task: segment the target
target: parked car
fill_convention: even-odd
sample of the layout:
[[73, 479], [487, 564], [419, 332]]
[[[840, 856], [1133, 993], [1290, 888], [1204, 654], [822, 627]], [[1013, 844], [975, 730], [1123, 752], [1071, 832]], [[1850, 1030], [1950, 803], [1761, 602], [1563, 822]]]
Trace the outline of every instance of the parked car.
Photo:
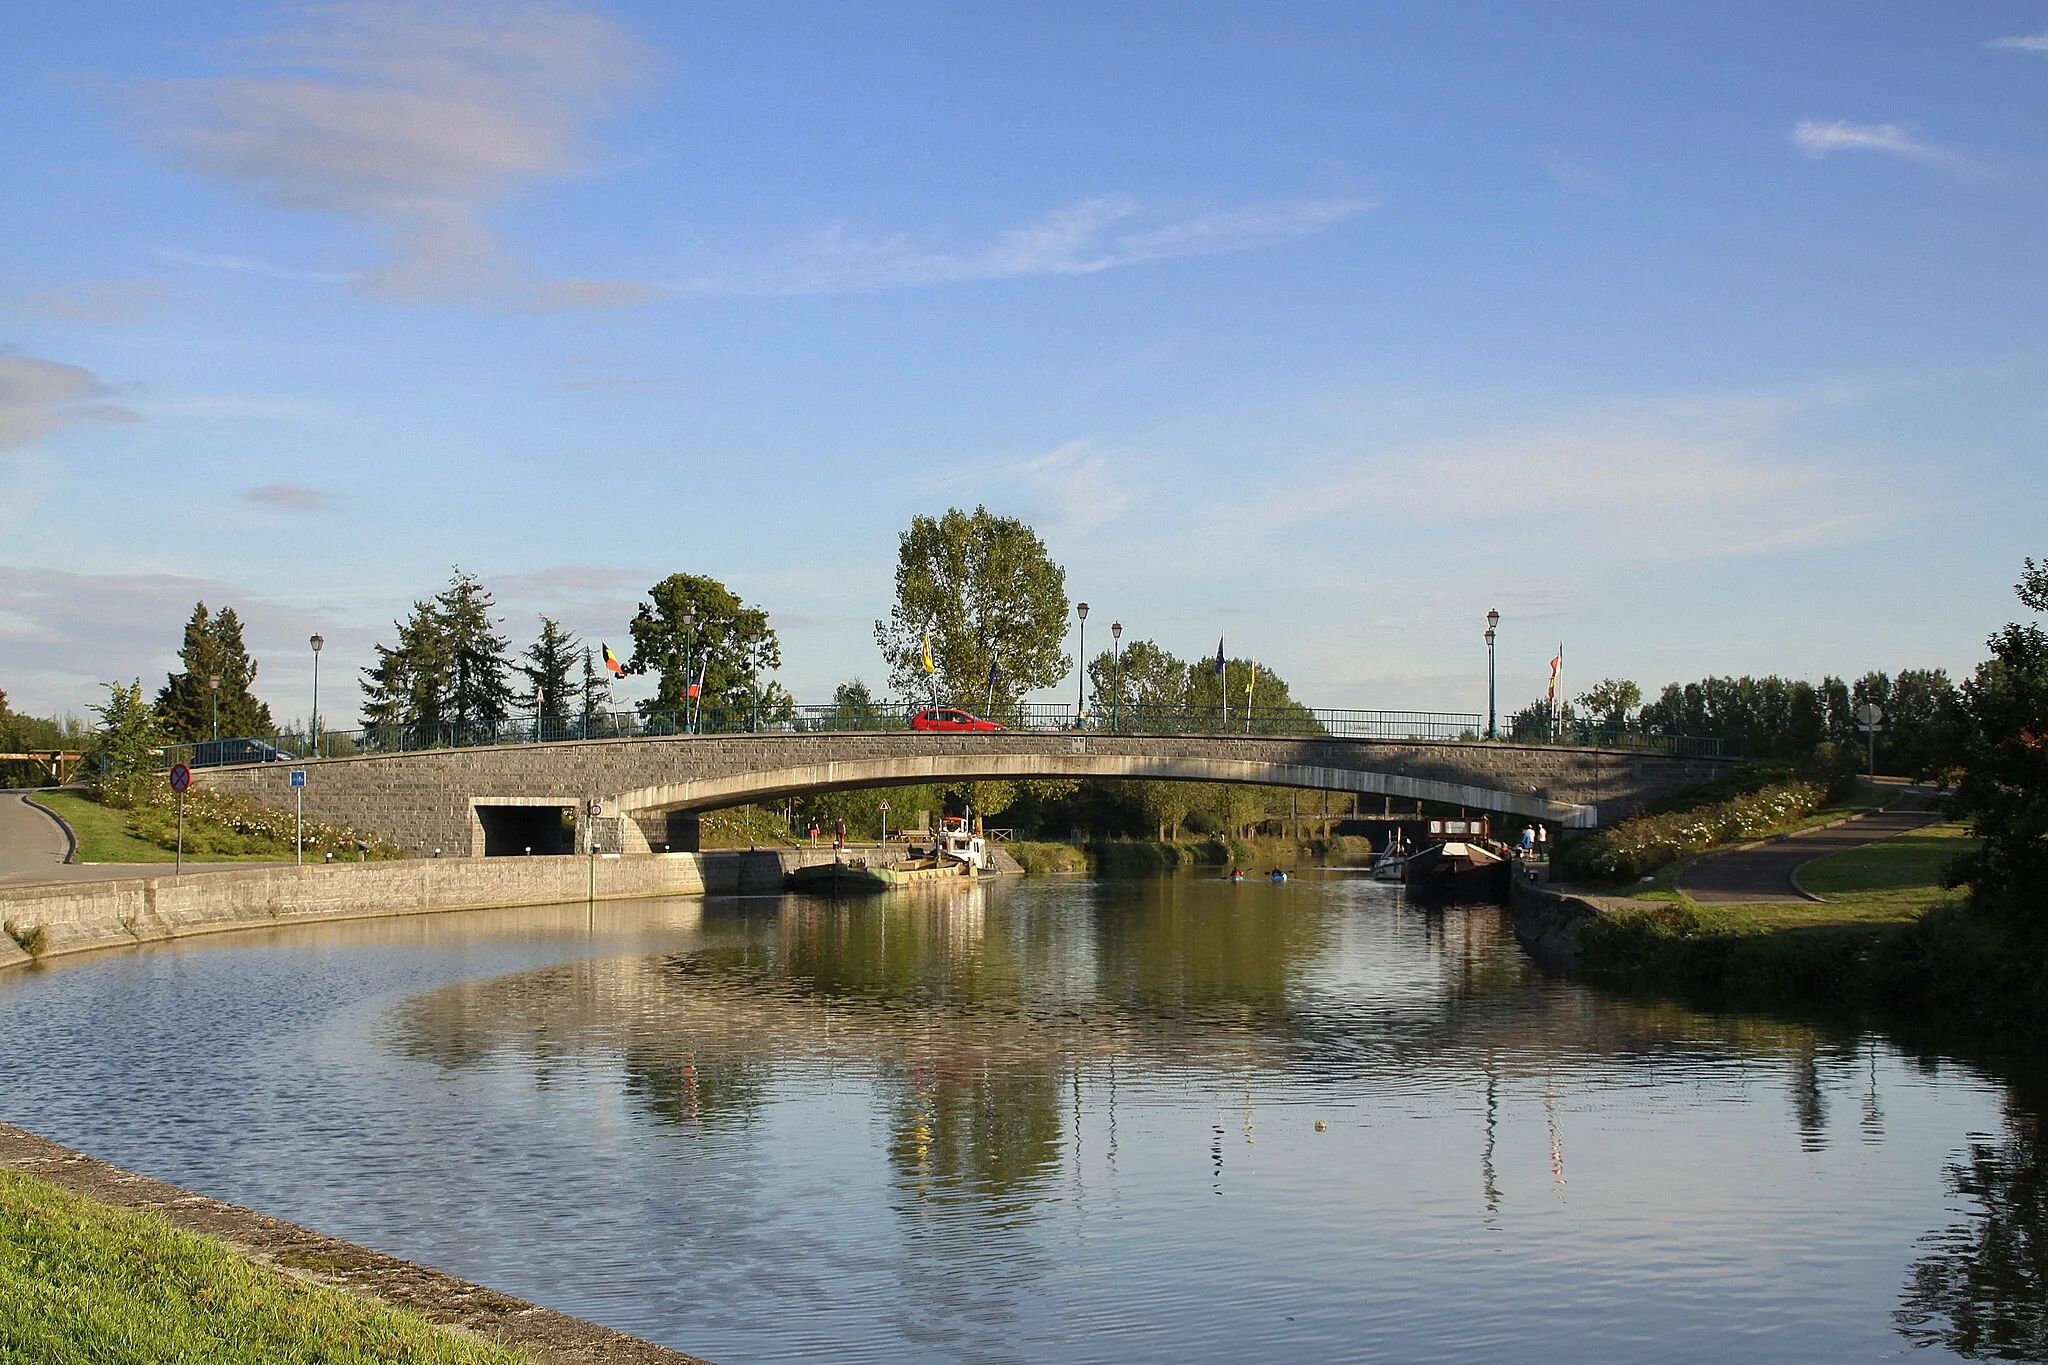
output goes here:
[[965, 711], [951, 708], [935, 708], [922, 711], [911, 717], [910, 728], [919, 731], [965, 732], [982, 732], [1005, 731], [1008, 727], [996, 722], [979, 718]]
[[296, 755], [282, 750], [264, 741], [244, 738], [229, 738], [215, 741], [203, 741], [190, 745], [185, 760], [187, 766], [194, 767], [296, 761]]

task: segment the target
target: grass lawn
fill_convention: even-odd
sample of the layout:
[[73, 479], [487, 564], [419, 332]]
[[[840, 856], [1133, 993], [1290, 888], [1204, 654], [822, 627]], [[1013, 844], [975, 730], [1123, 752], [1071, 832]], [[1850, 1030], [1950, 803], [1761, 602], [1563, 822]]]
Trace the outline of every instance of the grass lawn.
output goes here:
[[1898, 925], [1916, 920], [1934, 906], [1961, 894], [1940, 887], [1941, 871], [1950, 859], [1975, 845], [1962, 823], [1936, 824], [1859, 848], [1828, 855], [1802, 866], [1797, 878], [1809, 893], [1824, 898], [1824, 903], [1794, 902], [1739, 905], [1703, 905], [1689, 902], [1703, 931], [1723, 933], [1758, 933], [1827, 927]]
[[19, 1172], [0, 1170], [0, 1359], [12, 1365], [53, 1365], [82, 1361], [118, 1365], [149, 1362], [300, 1362], [345, 1365], [372, 1362], [464, 1363], [468, 1365], [508, 1365], [531, 1357], [443, 1329], [423, 1318], [338, 1290], [302, 1282], [255, 1265], [213, 1242], [174, 1230], [154, 1214], [110, 1208]]
[[[176, 853], [128, 833], [126, 813], [105, 807], [74, 791], [38, 792], [35, 799], [60, 815], [72, 828], [77, 838], [76, 860], [81, 863], [147, 863], [175, 861]], [[186, 862], [275, 861], [275, 855], [233, 856], [187, 853]]]

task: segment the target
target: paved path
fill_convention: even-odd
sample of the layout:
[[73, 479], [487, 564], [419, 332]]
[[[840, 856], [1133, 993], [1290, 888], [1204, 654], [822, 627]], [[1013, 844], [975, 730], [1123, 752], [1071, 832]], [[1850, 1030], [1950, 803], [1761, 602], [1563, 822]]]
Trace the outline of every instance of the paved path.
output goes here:
[[[0, 887], [172, 876], [176, 870], [176, 862], [64, 864], [69, 844], [61, 824], [46, 812], [28, 804], [24, 793], [0, 790]], [[280, 864], [245, 861], [200, 863], [187, 859], [183, 869], [184, 875]]]
[[19, 792], [0, 792], [0, 882], [50, 879], [61, 873], [69, 842], [61, 825], [46, 812], [28, 804], [25, 795]]
[[1679, 888], [1694, 900], [1706, 904], [1790, 903], [1811, 901], [1793, 884], [1792, 875], [1797, 868], [1817, 858], [1874, 843], [1942, 820], [1941, 812], [1924, 808], [1933, 796], [1932, 789], [1909, 788], [1890, 808], [1833, 827], [1811, 830], [1774, 840], [1758, 847], [1705, 857], [1691, 865], [1679, 878]]

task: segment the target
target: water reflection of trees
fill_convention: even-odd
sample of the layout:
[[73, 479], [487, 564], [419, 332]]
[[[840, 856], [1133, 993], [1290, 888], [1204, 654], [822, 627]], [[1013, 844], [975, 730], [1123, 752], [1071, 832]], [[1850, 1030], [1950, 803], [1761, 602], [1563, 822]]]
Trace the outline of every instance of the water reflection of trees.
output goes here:
[[1900, 1331], [1917, 1345], [1938, 1345], [1964, 1358], [2037, 1362], [2048, 1361], [2048, 1187], [2038, 1109], [2023, 1108], [2016, 1097], [2000, 1139], [1973, 1142], [1966, 1157], [1948, 1168], [1949, 1191], [1974, 1205], [1966, 1219], [1923, 1239], [1926, 1252], [1912, 1267], [1895, 1317]]

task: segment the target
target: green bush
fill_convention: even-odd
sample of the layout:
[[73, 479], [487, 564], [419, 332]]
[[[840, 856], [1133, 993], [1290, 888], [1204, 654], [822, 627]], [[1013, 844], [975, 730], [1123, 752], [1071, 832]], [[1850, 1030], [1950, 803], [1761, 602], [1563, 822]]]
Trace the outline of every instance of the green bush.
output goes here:
[[1088, 860], [1082, 850], [1068, 843], [1020, 841], [1005, 844], [1001, 846], [1013, 856], [1029, 875], [1085, 872], [1088, 868]]
[[1558, 855], [1562, 871], [1571, 878], [1630, 879], [1640, 878], [1683, 857], [1699, 854], [1721, 845], [1756, 839], [1788, 826], [1822, 808], [1830, 795], [1825, 787], [1795, 779], [1685, 810], [1639, 813], [1620, 822], [1614, 828], [1565, 846]]

